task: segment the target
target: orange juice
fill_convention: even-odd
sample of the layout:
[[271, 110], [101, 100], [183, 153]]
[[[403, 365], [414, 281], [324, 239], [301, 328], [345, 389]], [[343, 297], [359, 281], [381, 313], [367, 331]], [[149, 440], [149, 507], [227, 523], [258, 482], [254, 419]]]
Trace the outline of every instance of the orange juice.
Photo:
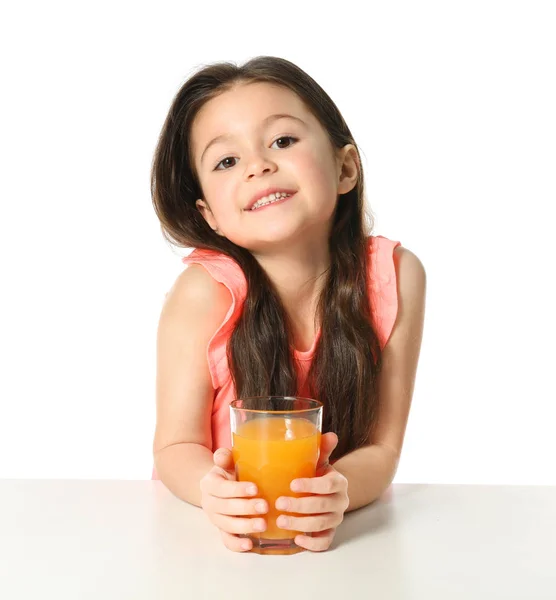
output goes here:
[[290, 483], [297, 478], [314, 477], [319, 454], [321, 434], [313, 423], [303, 418], [290, 418], [276, 415], [257, 418], [238, 425], [237, 432], [232, 433], [233, 439], [233, 457], [236, 468], [236, 476], [239, 481], [251, 481], [259, 487], [257, 496], [266, 499], [269, 505], [269, 512], [263, 516], [267, 521], [267, 529], [259, 535], [267, 539], [292, 539], [299, 532], [282, 529], [276, 525], [276, 518], [285, 512], [276, 510], [275, 503], [278, 497], [283, 496], [299, 497], [305, 495], [290, 491]]

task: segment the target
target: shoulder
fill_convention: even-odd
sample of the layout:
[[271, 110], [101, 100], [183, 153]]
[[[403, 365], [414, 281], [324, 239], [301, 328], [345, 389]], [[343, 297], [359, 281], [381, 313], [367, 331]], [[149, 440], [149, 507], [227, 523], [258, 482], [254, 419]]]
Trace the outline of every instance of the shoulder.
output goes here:
[[410, 338], [413, 340], [420, 339], [424, 320], [426, 289], [426, 273], [423, 263], [414, 252], [402, 246], [397, 246], [394, 250], [394, 262], [396, 274], [398, 302], [398, 312], [391, 341], [395, 341], [399, 339], [404, 343]]
[[177, 294], [188, 298], [193, 301], [201, 302], [208, 302], [212, 307], [216, 304], [230, 304], [230, 293], [225, 285], [216, 280], [204, 266], [200, 264], [191, 264], [179, 274], [173, 286]]
[[400, 245], [395, 248], [393, 253], [396, 272], [399, 287], [403, 288], [406, 295], [413, 286], [417, 286], [417, 294], [424, 294], [426, 286], [426, 272], [423, 264], [417, 255], [407, 248]]
[[371, 236], [369, 248], [371, 258], [369, 262], [370, 282], [371, 291], [378, 300], [383, 311], [390, 307], [392, 313], [390, 317], [393, 322], [399, 301], [404, 299], [407, 303], [420, 296], [424, 296], [426, 284], [426, 274], [424, 266], [418, 256], [398, 241], [380, 236]]
[[211, 328], [220, 324], [224, 318], [232, 303], [231, 293], [226, 286], [215, 280], [209, 272], [200, 264], [191, 264], [179, 274], [166, 296], [162, 312], [171, 320], [182, 318], [188, 318], [193, 321], [201, 319]]

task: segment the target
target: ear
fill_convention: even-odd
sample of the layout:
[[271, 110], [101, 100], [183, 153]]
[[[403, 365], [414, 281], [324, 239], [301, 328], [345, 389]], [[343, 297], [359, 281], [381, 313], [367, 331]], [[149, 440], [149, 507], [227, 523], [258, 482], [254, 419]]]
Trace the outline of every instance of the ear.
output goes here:
[[203, 217], [214, 231], [218, 233], [218, 225], [210, 208], [207, 202], [200, 199], [196, 199], [196, 206], [201, 213]]
[[338, 194], [341, 195], [347, 193], [353, 189], [357, 183], [359, 174], [360, 164], [356, 148], [353, 144], [347, 144], [339, 151], [337, 160], [338, 172]]

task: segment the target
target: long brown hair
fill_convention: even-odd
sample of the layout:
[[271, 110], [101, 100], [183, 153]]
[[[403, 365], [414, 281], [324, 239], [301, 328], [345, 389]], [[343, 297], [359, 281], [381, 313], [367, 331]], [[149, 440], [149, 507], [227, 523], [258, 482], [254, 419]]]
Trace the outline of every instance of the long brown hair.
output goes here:
[[159, 137], [152, 164], [151, 191], [154, 208], [166, 240], [179, 247], [207, 249], [223, 253], [235, 260], [245, 274], [248, 289], [242, 312], [230, 337], [227, 348], [229, 366], [237, 397], [269, 395], [297, 395], [297, 383], [291, 329], [287, 315], [276, 290], [265, 272], [250, 252], [213, 231], [196, 206], [196, 199], [203, 197], [191, 154], [190, 132], [195, 115], [207, 101], [241, 83], [264, 82], [285, 86], [301, 98], [326, 130], [333, 146], [339, 149], [350, 143], [356, 147], [359, 160], [359, 174], [356, 186], [337, 203], [329, 238], [330, 265], [318, 303], [315, 318], [322, 328], [308, 376], [309, 388], [312, 396], [324, 403], [323, 432], [333, 431], [339, 436], [339, 443], [331, 458], [336, 459], [357, 448], [369, 443], [377, 406], [377, 378], [381, 364], [381, 351], [377, 335], [372, 326], [370, 300], [368, 292], [368, 237], [372, 229], [372, 214], [365, 211], [363, 172], [358, 148], [348, 127], [335, 104], [325, 91], [302, 69], [285, 59], [271, 56], [258, 56], [239, 66], [229, 62], [216, 63], [204, 67], [191, 76], [181, 87], [173, 100]]

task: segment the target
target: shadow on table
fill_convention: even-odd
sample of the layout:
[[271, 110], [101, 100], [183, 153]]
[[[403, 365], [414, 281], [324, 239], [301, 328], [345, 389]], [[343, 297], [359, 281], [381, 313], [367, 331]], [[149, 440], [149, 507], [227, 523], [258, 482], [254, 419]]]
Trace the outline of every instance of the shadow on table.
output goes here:
[[392, 520], [393, 514], [393, 506], [386, 504], [375, 504], [352, 512], [346, 515], [343, 522], [337, 530], [334, 539], [333, 548], [357, 538], [376, 533], [388, 527]]
[[346, 514], [342, 523], [338, 529], [334, 538], [332, 549], [342, 544], [363, 536], [375, 534], [388, 528], [392, 525], [395, 518], [395, 508], [393, 502], [393, 498], [394, 492], [398, 501], [403, 498], [420, 492], [424, 486], [416, 485], [399, 485], [394, 489], [391, 484], [387, 489], [377, 500], [369, 505]]

